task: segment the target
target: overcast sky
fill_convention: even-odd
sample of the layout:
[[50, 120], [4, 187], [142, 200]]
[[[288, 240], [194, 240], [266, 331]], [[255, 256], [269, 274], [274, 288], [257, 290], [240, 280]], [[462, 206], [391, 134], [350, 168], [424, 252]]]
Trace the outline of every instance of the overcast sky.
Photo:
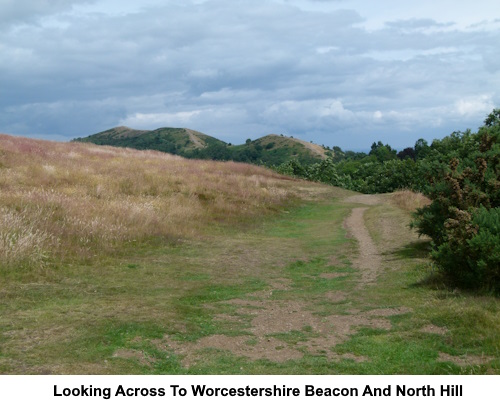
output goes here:
[[357, 150], [369, 148], [373, 141], [381, 141], [399, 149], [413, 145], [418, 138], [442, 138], [455, 130], [476, 129], [492, 109], [500, 107], [500, 5], [498, 0], [247, 0], [0, 0], [0, 132], [48, 139], [65, 140], [88, 135], [120, 125], [141, 129], [164, 127], [188, 127], [233, 143], [239, 143], [271, 133], [291, 135], [315, 143]]

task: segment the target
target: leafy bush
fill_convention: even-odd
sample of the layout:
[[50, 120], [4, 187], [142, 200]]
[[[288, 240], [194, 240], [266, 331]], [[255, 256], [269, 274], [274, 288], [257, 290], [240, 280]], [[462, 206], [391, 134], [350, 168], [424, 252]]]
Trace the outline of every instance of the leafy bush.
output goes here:
[[[455, 133], [439, 142], [433, 144], [434, 149], [430, 152], [424, 165], [428, 167], [429, 179], [428, 196], [433, 200], [430, 205], [417, 210], [413, 224], [420, 234], [431, 236], [433, 243], [432, 256], [446, 275], [455, 283], [465, 287], [490, 289], [500, 292], [500, 169], [500, 126], [498, 120], [489, 120], [493, 123], [488, 126], [488, 118], [484, 125], [475, 135], [469, 131], [465, 133]], [[448, 158], [449, 164], [443, 163]], [[496, 114], [496, 109], [490, 116]]]
[[463, 286], [471, 288], [479, 288], [484, 287], [493, 289], [498, 291], [500, 286], [500, 208], [488, 209], [482, 207], [470, 213], [465, 211], [455, 212], [456, 219], [448, 219], [445, 223], [446, 242], [436, 247], [431, 255], [439, 263], [444, 273], [454, 281]]
[[342, 173], [338, 173], [337, 167], [332, 158], [328, 156], [328, 158], [317, 163], [305, 166], [295, 159], [286, 162], [274, 168], [278, 173], [298, 177], [313, 181], [320, 182], [343, 188], [352, 188], [352, 182], [350, 176]]

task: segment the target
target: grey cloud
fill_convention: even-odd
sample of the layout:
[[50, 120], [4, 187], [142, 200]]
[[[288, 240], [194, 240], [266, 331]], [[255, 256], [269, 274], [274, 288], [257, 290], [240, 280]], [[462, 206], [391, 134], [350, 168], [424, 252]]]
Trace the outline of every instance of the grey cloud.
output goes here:
[[75, 4], [90, 3], [96, 0], [10, 0], [3, 0], [0, 4], [0, 23], [4, 28], [14, 24], [25, 23], [31, 23], [44, 16], [48, 16], [60, 12], [70, 10]]
[[[415, 142], [403, 140], [446, 129], [443, 122], [449, 122], [459, 129], [472, 119], [482, 120], [483, 110], [498, 99], [499, 77], [495, 54], [498, 32], [445, 30], [428, 33], [420, 28], [443, 26], [430, 19], [390, 23], [383, 29], [368, 31], [358, 25], [364, 19], [354, 10], [340, 10], [333, 12], [306, 11], [286, 4], [259, 2], [250, 7], [247, 2], [217, 0], [194, 4], [168, 4], [125, 15], [85, 14], [58, 14], [52, 26], [28, 25], [0, 34], [0, 132], [62, 134], [68, 137], [85, 135], [120, 124], [148, 128], [163, 126], [187, 126], [236, 142], [273, 132], [285, 133], [328, 145], [338, 144], [343, 147], [364, 147], [380, 135], [404, 147]], [[412, 29], [402, 35], [397, 32], [405, 24]], [[61, 2], [55, 13], [73, 2]]]
[[0, 111], [0, 123], [5, 123], [2, 127], [2, 132], [21, 135], [26, 134], [43, 134], [69, 137], [75, 137], [100, 131], [103, 127], [108, 128], [115, 126], [118, 118], [126, 116], [126, 110], [114, 100], [94, 100], [90, 102], [66, 100], [60, 102], [27, 104], [8, 107]]
[[406, 30], [411, 30], [431, 28], [435, 28], [440, 27], [440, 28], [453, 26], [455, 24], [452, 22], [444, 23], [440, 23], [430, 18], [420, 19], [412, 18], [414, 19], [399, 20], [386, 22], [385, 25], [391, 28]]

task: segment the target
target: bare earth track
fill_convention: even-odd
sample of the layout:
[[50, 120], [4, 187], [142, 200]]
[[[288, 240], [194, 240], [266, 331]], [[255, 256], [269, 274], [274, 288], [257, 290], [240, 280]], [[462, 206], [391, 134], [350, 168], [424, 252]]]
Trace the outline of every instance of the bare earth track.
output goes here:
[[375, 282], [378, 272], [379, 274], [381, 263], [381, 258], [375, 245], [369, 234], [364, 222], [363, 216], [367, 208], [354, 208], [350, 216], [346, 219], [344, 224], [349, 233], [358, 241], [359, 247], [359, 256], [355, 259], [353, 263], [361, 272], [361, 276], [357, 287], [358, 289]]

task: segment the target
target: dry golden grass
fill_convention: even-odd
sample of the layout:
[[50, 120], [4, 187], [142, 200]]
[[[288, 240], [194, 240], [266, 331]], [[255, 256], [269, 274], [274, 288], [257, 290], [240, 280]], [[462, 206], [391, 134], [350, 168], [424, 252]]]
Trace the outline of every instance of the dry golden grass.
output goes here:
[[401, 190], [390, 194], [390, 202], [400, 208], [406, 211], [411, 212], [430, 204], [431, 200], [422, 194], [414, 192], [410, 190]]
[[47, 259], [63, 259], [68, 256], [88, 259], [103, 253], [109, 254], [120, 244], [131, 242], [139, 243], [154, 238], [171, 241], [202, 235], [205, 229], [211, 225], [243, 223], [256, 215], [261, 215], [277, 210], [299, 194], [298, 187], [304, 187], [304, 182], [299, 182], [255, 166], [230, 162], [194, 161], [154, 151], [141, 151], [79, 143], [60, 143], [0, 135], [0, 263], [5, 268], [41, 268]]

